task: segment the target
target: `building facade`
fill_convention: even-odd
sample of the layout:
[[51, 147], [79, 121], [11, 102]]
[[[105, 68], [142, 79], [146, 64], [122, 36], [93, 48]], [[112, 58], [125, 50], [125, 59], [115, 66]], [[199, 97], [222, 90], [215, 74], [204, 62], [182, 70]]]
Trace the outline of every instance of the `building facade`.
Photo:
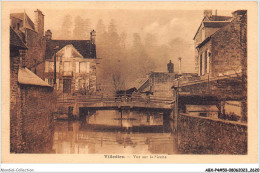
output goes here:
[[21, 13], [11, 13], [10, 16], [10, 25], [12, 29], [16, 32], [28, 48], [25, 57], [25, 66], [30, 70], [33, 72], [42, 79], [44, 79], [45, 58], [44, 56], [45, 52], [45, 48], [44, 27], [44, 15], [41, 11], [37, 9], [38, 10], [34, 11], [35, 14], [34, 23], [25, 12]]
[[[204, 12], [205, 16], [194, 38], [197, 54], [196, 58], [197, 72], [199, 77], [196, 79], [192, 78], [187, 81], [180, 79], [176, 80], [173, 87], [176, 94], [178, 93], [179, 112], [193, 114], [210, 117], [212, 116], [211, 112], [218, 110], [217, 114], [213, 115], [213, 118], [235, 121], [247, 122], [247, 10], [239, 10], [232, 12], [233, 17], [221, 16], [212, 16], [212, 12], [207, 10]], [[213, 21], [208, 21], [208, 17], [214, 19]], [[210, 28], [214, 26], [214, 30]], [[199, 106], [202, 109], [198, 109]]]
[[[59, 94], [72, 95], [90, 95], [96, 92], [96, 65], [97, 63], [95, 45], [95, 38], [94, 31], [91, 32], [91, 40], [51, 40], [51, 31], [47, 31], [46, 34], [47, 38], [46, 45], [46, 52], [45, 56], [46, 60], [45, 65], [45, 80], [52, 86], [55, 82], [55, 69], [56, 71], [56, 88]], [[56, 69], [54, 68], [55, 60], [56, 58]]]
[[56, 97], [52, 87], [31, 71], [26, 67], [26, 52], [28, 48], [21, 38], [19, 34], [10, 26], [10, 152], [19, 153], [27, 153], [42, 152], [38, 150], [42, 146], [46, 145], [45, 149], [47, 151], [51, 150], [51, 144], [52, 136], [51, 132], [52, 120], [52, 113], [55, 109], [55, 103]]
[[205, 16], [194, 38], [196, 50], [197, 50], [196, 61], [196, 67], [198, 74], [202, 79], [210, 77], [224, 76], [225, 75], [240, 73], [242, 72], [242, 68], [246, 67], [246, 61], [247, 57], [246, 52], [246, 46], [247, 42], [246, 37], [246, 25], [247, 21], [246, 16], [246, 11], [240, 10], [233, 12], [233, 17], [223, 16], [218, 16], [214, 15], [208, 10], [204, 11]]

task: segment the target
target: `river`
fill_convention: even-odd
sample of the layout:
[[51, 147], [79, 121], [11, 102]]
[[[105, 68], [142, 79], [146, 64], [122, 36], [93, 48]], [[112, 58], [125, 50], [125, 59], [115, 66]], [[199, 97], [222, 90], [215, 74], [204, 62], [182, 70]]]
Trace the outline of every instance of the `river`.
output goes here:
[[54, 124], [52, 153], [63, 154], [176, 154], [177, 152], [175, 139], [170, 130], [168, 123], [164, 123], [163, 112], [157, 111], [143, 111], [134, 110], [136, 111], [123, 110], [122, 112], [115, 110], [99, 110], [97, 111], [88, 111], [85, 116], [81, 116], [81, 120], [74, 121], [60, 120], [55, 120]]

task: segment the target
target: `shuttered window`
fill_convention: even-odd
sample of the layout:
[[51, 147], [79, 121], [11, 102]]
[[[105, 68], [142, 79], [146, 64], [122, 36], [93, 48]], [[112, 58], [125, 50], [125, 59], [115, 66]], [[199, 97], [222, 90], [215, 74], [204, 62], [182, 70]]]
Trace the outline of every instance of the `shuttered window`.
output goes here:
[[76, 73], [79, 73], [79, 62], [76, 62]]
[[90, 66], [89, 62], [80, 62], [79, 65], [80, 63], [80, 68], [79, 69], [80, 73], [89, 73], [89, 66]]
[[49, 62], [49, 72], [54, 72], [54, 62]]
[[72, 71], [71, 62], [64, 62], [64, 67], [63, 71], [65, 72], [69, 72]]

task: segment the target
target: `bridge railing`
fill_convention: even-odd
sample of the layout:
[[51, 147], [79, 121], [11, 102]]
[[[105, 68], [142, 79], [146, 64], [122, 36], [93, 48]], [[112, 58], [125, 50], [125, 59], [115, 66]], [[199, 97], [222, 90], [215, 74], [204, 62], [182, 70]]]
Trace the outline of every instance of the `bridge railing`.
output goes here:
[[145, 97], [147, 98], [141, 97], [135, 97], [137, 96], [131, 97], [121, 97], [97, 96], [80, 96], [74, 97], [76, 96], [72, 96], [70, 97], [59, 97], [57, 100], [58, 103], [69, 103], [80, 102], [89, 103], [108, 102], [119, 102], [117, 103], [124, 102], [132, 102], [151, 103], [156, 103], [167, 104], [171, 104], [175, 101], [174, 100], [170, 98], [160, 97]]

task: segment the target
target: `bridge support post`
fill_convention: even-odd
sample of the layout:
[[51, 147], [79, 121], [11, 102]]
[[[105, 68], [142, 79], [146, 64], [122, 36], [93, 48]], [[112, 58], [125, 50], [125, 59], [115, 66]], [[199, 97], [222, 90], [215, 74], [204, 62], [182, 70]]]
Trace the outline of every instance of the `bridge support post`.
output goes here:
[[170, 119], [169, 123], [170, 121], [170, 126], [173, 133], [176, 133], [177, 130], [176, 129], [177, 124], [176, 121], [177, 121], [175, 113], [175, 111], [174, 107], [170, 113], [170, 117], [169, 117]]
[[168, 131], [169, 129], [170, 121], [169, 123], [170, 119], [170, 111], [167, 111], [163, 112], [163, 127], [165, 131]]
[[79, 117], [79, 108], [77, 103], [75, 103], [73, 109], [73, 116], [78, 119]]

